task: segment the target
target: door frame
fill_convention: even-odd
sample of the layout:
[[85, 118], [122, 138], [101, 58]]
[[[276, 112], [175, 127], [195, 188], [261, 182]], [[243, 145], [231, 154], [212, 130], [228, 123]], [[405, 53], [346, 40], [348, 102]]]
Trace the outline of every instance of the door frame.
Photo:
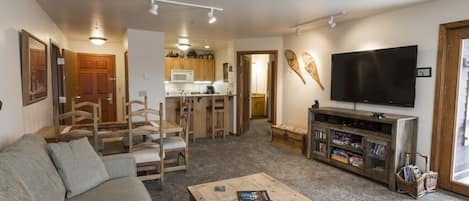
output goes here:
[[[446, 96], [447, 82], [445, 78], [448, 73], [454, 73], [452, 68], [446, 66], [448, 60], [447, 56], [450, 51], [448, 47], [448, 31], [465, 28], [469, 28], [469, 20], [463, 20], [465, 21], [451, 22], [453, 23], [440, 24], [439, 29], [439, 39], [437, 59], [437, 67], [435, 91], [433, 126], [432, 135], [431, 156], [431, 169], [436, 172], [439, 172], [441, 168], [440, 160], [444, 159], [441, 156], [443, 137], [443, 120], [445, 117], [444, 104], [448, 101]], [[448, 190], [469, 196], [469, 192], [464, 191], [464, 188], [469, 188], [462, 185], [451, 182], [443, 184], [439, 180], [438, 186]], [[451, 151], [453, 151], [454, 146], [451, 146]], [[457, 100], [448, 100], [452, 102]]]
[[237, 51], [236, 64], [237, 62], [236, 75], [236, 92], [237, 96], [236, 98], [237, 102], [236, 121], [236, 127], [237, 135], [241, 135], [244, 134], [239, 132], [241, 127], [242, 117], [242, 112], [243, 112], [242, 108], [238, 107], [241, 100], [241, 89], [238, 87], [241, 86], [241, 80], [249, 82], [250, 78], [250, 74], [243, 74], [245, 76], [241, 79], [242, 73], [241, 64], [241, 57], [243, 56], [259, 54], [269, 54], [274, 55], [275, 60], [275, 64], [271, 66], [272, 76], [272, 80], [273, 84], [272, 86], [273, 90], [273, 94], [271, 95], [272, 105], [272, 124], [276, 125], [277, 121], [277, 104], [278, 102], [277, 97], [278, 93], [277, 89], [278, 81], [278, 65], [279, 67], [278, 60], [279, 62], [278, 54], [278, 50], [259, 50], [257, 51]]
[[53, 116], [53, 125], [58, 126], [60, 121], [58, 116], [61, 114], [61, 110], [64, 111], [65, 107], [60, 104], [60, 97], [63, 93], [64, 82], [63, 81], [63, 68], [64, 64], [59, 64], [58, 61], [59, 58], [63, 58], [63, 50], [57, 43], [50, 39], [50, 49], [49, 47], [50, 52], [51, 70], [52, 90], [52, 94]]

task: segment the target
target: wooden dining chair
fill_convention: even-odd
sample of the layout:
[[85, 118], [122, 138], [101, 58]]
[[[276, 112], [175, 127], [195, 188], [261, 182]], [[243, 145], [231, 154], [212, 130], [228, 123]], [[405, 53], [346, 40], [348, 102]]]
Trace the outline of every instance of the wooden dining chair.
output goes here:
[[[93, 146], [96, 152], [99, 152], [99, 136], [98, 136], [99, 108], [97, 104], [91, 103], [86, 103], [86, 105], [92, 106], [92, 112], [83, 111], [74, 109], [72, 111], [59, 115], [59, 120], [64, 120], [71, 119], [71, 125], [60, 125], [58, 129], [58, 138], [67, 139], [77, 139], [83, 137], [93, 137]], [[92, 121], [91, 125], [81, 126], [76, 123], [82, 121]], [[80, 106], [85, 105], [85, 103], [82, 104], [81, 103], [77, 105]]]
[[[164, 153], [163, 146], [164, 138], [160, 138], [154, 142], [152, 135], [164, 136], [164, 126], [163, 103], [160, 103], [159, 110], [148, 108], [147, 103], [147, 98], [145, 97], [144, 101], [136, 100], [130, 101], [127, 103], [128, 111], [127, 120], [128, 118], [128, 131], [129, 153], [134, 156], [137, 164], [137, 172], [143, 172], [156, 171], [156, 173], [139, 176], [142, 181], [151, 180], [160, 180], [161, 187], [163, 187], [164, 179]], [[149, 115], [153, 115], [158, 119], [157, 121], [149, 119]], [[141, 141], [136, 143], [135, 137], [140, 137]], [[134, 109], [137, 105], [141, 109]], [[143, 119], [139, 121], [138, 117]]]
[[[191, 100], [185, 99], [185, 97], [181, 97], [180, 110], [179, 125], [183, 128], [183, 132], [179, 132], [174, 136], [167, 136], [164, 140], [164, 150], [167, 157], [169, 157], [173, 153], [177, 154], [175, 158], [166, 158], [164, 163], [171, 164], [177, 163], [176, 166], [166, 167], [164, 172], [171, 172], [184, 170], [185, 172], [188, 168], [189, 158], [189, 148], [190, 122], [192, 114], [192, 107]], [[179, 162], [181, 157], [183, 159], [183, 163]]]
[[[73, 97], [71, 104], [71, 112], [78, 111], [89, 111], [93, 112], [94, 108], [98, 109], [97, 110], [97, 114], [98, 122], [99, 124], [102, 120], [102, 108], [101, 99], [98, 99], [98, 103], [95, 103], [87, 101], [76, 103], [76, 101]], [[83, 123], [86, 119], [81, 118], [76, 116], [72, 116], [71, 124], [74, 126], [77, 124]]]

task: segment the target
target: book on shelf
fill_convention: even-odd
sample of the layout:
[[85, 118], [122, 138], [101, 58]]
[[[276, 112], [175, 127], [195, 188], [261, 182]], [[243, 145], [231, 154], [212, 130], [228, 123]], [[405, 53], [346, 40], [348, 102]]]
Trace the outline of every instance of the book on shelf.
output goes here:
[[238, 201], [271, 201], [271, 200], [267, 192], [268, 191], [263, 190], [261, 191], [237, 191]]
[[384, 160], [385, 154], [386, 145], [375, 143], [369, 143], [369, 147], [368, 149], [370, 154], [374, 155]]
[[334, 149], [333, 151], [332, 149], [331, 159], [332, 159], [345, 164], [349, 164], [349, 154], [346, 153], [348, 152], [338, 149]]
[[350, 156], [349, 159], [351, 165], [356, 167], [360, 167], [359, 168], [363, 166], [363, 158], [358, 156]]
[[327, 146], [326, 144], [321, 142], [316, 142], [318, 143], [314, 143], [314, 148], [313, 150], [317, 152], [322, 152], [320, 153], [326, 154], [327, 150]]
[[314, 130], [314, 135], [315, 139], [326, 140], [326, 135], [324, 131], [320, 130]]

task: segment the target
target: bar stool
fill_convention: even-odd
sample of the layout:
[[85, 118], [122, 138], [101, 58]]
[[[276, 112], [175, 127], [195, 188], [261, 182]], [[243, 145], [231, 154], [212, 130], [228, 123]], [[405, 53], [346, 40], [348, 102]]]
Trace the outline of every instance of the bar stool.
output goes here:
[[[179, 105], [176, 109], [176, 115], [177, 113], [176, 120], [177, 123], [178, 121], [181, 126], [183, 120], [181, 117], [185, 115], [190, 118], [187, 119], [188, 129], [187, 133], [192, 140], [193, 144], [195, 142], [194, 127], [193, 123], [194, 121], [193, 116], [194, 118], [194, 109], [193, 104], [194, 106], [194, 100], [190, 97], [188, 98], [184, 96], [181, 96], [179, 103]], [[181, 108], [185, 108], [182, 110], [181, 112]]]
[[226, 136], [228, 129], [227, 125], [225, 125], [226, 113], [225, 109], [226, 109], [228, 104], [228, 100], [227, 96], [212, 96], [211, 100], [211, 104], [207, 107], [207, 131], [211, 134], [211, 138], [214, 139], [221, 131], [223, 139]]

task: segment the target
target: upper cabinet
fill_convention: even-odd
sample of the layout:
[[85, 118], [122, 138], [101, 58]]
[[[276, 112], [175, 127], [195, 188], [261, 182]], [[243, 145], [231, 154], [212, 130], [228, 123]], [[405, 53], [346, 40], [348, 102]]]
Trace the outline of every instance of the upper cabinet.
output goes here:
[[165, 57], [165, 80], [170, 82], [171, 78], [171, 70], [175, 69], [194, 70], [194, 81], [215, 81], [215, 59], [207, 59], [185, 58], [177, 58]]

